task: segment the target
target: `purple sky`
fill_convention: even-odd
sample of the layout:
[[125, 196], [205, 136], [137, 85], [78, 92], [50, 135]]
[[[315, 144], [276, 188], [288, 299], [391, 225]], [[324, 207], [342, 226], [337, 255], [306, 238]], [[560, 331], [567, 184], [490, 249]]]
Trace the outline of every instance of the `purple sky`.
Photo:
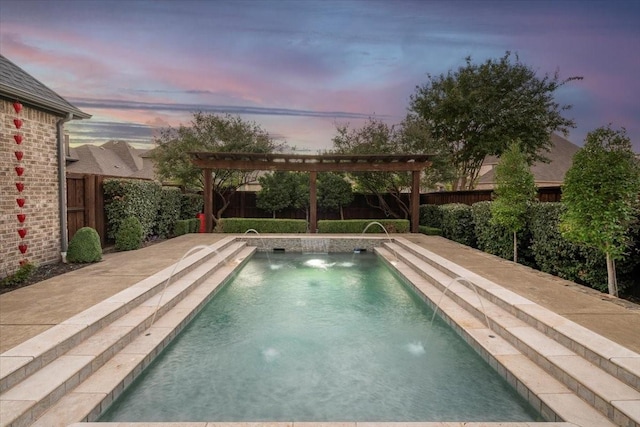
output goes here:
[[614, 128], [625, 127], [637, 153], [640, 149], [640, 1], [559, 1], [427, 1], [268, 0], [196, 1], [0, 0], [0, 49], [2, 54], [94, 118], [68, 126], [72, 143], [103, 142], [115, 138], [137, 143], [151, 142], [157, 128], [188, 122], [193, 111], [228, 112], [256, 122], [273, 135], [300, 149], [318, 150], [330, 148], [336, 124], [348, 123], [357, 128], [371, 115], [394, 124], [403, 119], [416, 86], [426, 83], [426, 74], [438, 75], [461, 66], [469, 54], [476, 63], [502, 56], [507, 49], [518, 54], [521, 60], [542, 75], [559, 71], [560, 77], [583, 76], [584, 80], [569, 83], [556, 94], [557, 102], [574, 106], [566, 115], [577, 122], [568, 139], [581, 146], [587, 132], [612, 122]]

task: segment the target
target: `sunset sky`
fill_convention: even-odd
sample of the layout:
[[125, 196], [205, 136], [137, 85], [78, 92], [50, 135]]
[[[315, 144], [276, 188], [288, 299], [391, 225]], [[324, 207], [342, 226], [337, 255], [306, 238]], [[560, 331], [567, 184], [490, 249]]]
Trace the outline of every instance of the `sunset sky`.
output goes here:
[[559, 70], [560, 77], [583, 76], [584, 80], [569, 83], [556, 94], [557, 102], [574, 106], [565, 116], [575, 119], [578, 127], [569, 134], [569, 140], [581, 146], [587, 132], [612, 122], [614, 128], [625, 127], [636, 152], [640, 153], [640, 1], [613, 0], [607, 1], [536, 1], [325, 0], [147, 1], [123, 0], [0, 0], [0, 53], [94, 118], [67, 125], [72, 143], [102, 143], [114, 138], [140, 144], [151, 143], [158, 128], [187, 124], [193, 111], [237, 114], [260, 125], [276, 138], [302, 150], [330, 149], [336, 125], [346, 123], [359, 128], [368, 117], [376, 117], [392, 124], [402, 120], [417, 85], [425, 84], [427, 74], [438, 75], [461, 66], [468, 55], [477, 63], [513, 52], [542, 76]]

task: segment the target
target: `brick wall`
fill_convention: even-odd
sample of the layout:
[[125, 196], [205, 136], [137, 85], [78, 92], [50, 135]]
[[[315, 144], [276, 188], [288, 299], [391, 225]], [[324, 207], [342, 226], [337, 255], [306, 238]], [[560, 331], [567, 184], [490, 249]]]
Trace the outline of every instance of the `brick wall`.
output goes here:
[[[1, 129], [0, 162], [0, 278], [13, 274], [19, 267], [20, 260], [26, 259], [37, 265], [55, 262], [60, 259], [60, 247], [57, 157], [56, 124], [60, 117], [32, 108], [25, 104], [20, 114], [16, 114], [11, 101], [0, 98], [0, 123]], [[27, 215], [24, 225], [28, 232], [23, 240], [16, 231], [21, 227], [16, 215], [22, 212]], [[23, 127], [18, 132], [13, 121], [16, 117], [23, 120]], [[13, 137], [17, 132], [23, 134], [23, 142], [18, 146]], [[24, 168], [24, 174], [19, 178], [14, 168], [20, 163]], [[25, 255], [21, 254], [18, 246], [21, 242], [29, 246]], [[15, 199], [21, 196], [26, 200], [25, 206], [20, 208]], [[15, 182], [24, 182], [24, 191], [19, 194]], [[14, 151], [22, 151], [24, 155], [22, 161], [18, 162]]]

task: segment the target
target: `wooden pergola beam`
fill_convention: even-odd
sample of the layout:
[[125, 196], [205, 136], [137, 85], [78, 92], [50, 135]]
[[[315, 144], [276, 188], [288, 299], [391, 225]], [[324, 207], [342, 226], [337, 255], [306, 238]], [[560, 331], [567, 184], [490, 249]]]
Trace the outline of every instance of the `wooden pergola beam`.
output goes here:
[[218, 169], [288, 171], [310, 172], [310, 228], [312, 233], [316, 233], [317, 225], [316, 179], [318, 172], [390, 172], [412, 171], [411, 208], [411, 232], [416, 234], [419, 230], [419, 188], [421, 171], [430, 166], [431, 155], [334, 155], [305, 155], [269, 153], [265, 154], [255, 153], [190, 152], [193, 164], [203, 169], [205, 188], [205, 224], [207, 233], [213, 230], [213, 184], [211, 179], [212, 171]]

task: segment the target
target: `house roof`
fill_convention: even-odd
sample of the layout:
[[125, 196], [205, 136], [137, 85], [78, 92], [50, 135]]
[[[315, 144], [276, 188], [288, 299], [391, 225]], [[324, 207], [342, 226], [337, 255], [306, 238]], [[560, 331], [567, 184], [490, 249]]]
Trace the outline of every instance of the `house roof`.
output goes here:
[[92, 116], [80, 110], [68, 102], [63, 98], [2, 55], [0, 55], [0, 95], [39, 107], [52, 112], [65, 115], [71, 113], [74, 119], [87, 119]]
[[140, 150], [123, 141], [110, 141], [100, 146], [86, 144], [70, 148], [70, 157], [77, 161], [67, 165], [67, 171], [71, 173], [91, 174], [133, 178], [155, 179], [153, 159], [141, 157], [149, 150]]
[[[540, 153], [550, 160], [548, 163], [539, 162], [535, 163], [531, 166], [531, 171], [534, 176], [535, 180], [537, 186], [553, 186], [562, 184], [566, 173], [572, 164], [574, 154], [581, 148], [568, 140], [554, 133], [551, 136], [552, 145], [548, 152]], [[478, 178], [478, 186], [485, 186], [495, 183], [495, 169], [492, 169]], [[488, 156], [485, 160], [483, 164], [492, 166], [497, 164], [500, 159], [495, 156]]]

